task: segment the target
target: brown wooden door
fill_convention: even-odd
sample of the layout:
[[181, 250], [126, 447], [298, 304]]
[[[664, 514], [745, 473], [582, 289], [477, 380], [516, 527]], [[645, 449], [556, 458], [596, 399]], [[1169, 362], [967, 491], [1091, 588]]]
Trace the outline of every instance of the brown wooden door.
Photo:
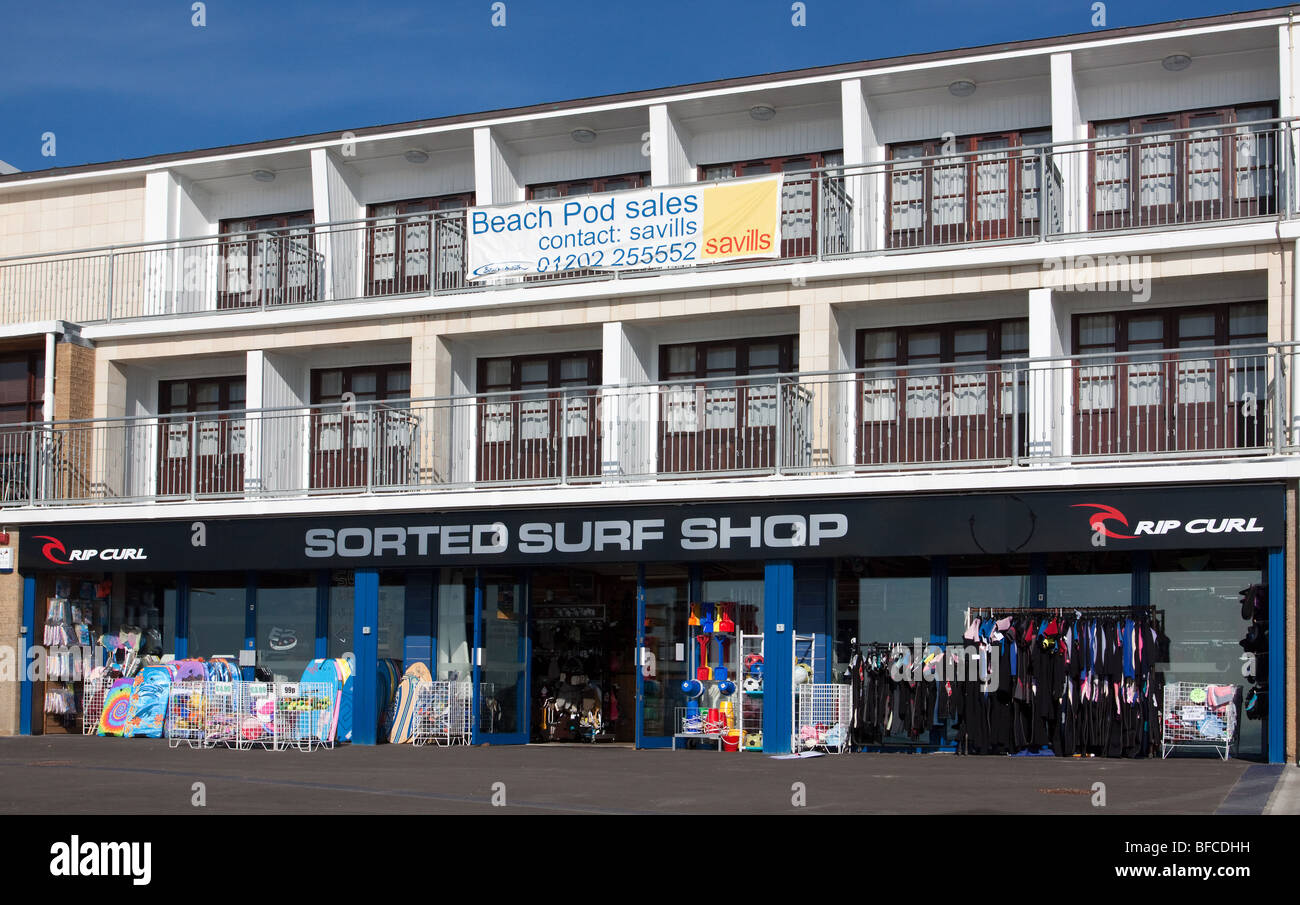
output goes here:
[[207, 380], [163, 382], [160, 386], [158, 496], [242, 494], [244, 486], [244, 462], [246, 443], [246, 420], [241, 410], [245, 400], [244, 378], [220, 378]]
[[312, 487], [318, 489], [342, 489], [386, 486], [409, 483], [409, 470], [417, 420], [409, 410], [410, 372], [408, 364], [322, 369], [312, 372], [312, 410], [310, 434]]
[[601, 431], [598, 352], [586, 352], [480, 360], [479, 383], [485, 394], [478, 401], [478, 424], [479, 436], [477, 471], [479, 481], [533, 481], [599, 477], [601, 468]]

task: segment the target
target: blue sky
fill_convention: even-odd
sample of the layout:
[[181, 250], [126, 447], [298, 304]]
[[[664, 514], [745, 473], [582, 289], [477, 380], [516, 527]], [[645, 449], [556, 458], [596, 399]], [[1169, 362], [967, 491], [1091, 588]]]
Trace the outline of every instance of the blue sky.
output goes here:
[[[792, 27], [791, 0], [648, 0], [640, 4], [578, 0], [505, 0], [506, 27], [491, 26], [493, 0], [409, 2], [207, 0], [205, 28], [192, 25], [191, 0], [47, 0], [40, 4], [4, 0], [0, 8], [0, 158], [26, 171], [365, 126], [902, 54], [1097, 30], [1092, 25], [1092, 0], [856, 0], [806, 0], [806, 27]], [[1106, 26], [1112, 28], [1271, 6], [1266, 2], [1240, 6], [1224, 0], [1106, 0]], [[54, 132], [56, 157], [42, 157], [42, 133]]]

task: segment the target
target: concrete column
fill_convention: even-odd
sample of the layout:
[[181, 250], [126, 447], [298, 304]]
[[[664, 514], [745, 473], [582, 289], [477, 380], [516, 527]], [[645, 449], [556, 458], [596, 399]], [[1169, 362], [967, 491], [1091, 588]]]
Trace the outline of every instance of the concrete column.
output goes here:
[[[1051, 54], [1051, 88], [1052, 142], [1072, 142], [1086, 137], [1086, 125], [1083, 120], [1079, 104], [1071, 52]], [[1088, 167], [1084, 144], [1073, 145], [1054, 156], [1056, 167], [1063, 182], [1060, 193], [1063, 209], [1060, 224], [1066, 233], [1083, 231], [1086, 227], [1086, 215], [1088, 208]], [[1043, 189], [1049, 189], [1052, 183], [1051, 174], [1046, 171], [1043, 175]]]
[[[263, 489], [263, 473], [262, 450], [263, 420], [257, 415], [246, 417], [245, 428], [244, 486], [246, 493], [257, 493]], [[248, 350], [246, 354], [246, 410], [258, 410], [265, 407], [264, 392], [264, 379], [266, 364], [266, 353], [262, 350]]]
[[[1279, 70], [1279, 116], [1283, 118], [1295, 116], [1300, 112], [1300, 101], [1297, 96], [1300, 92], [1300, 23], [1280, 26], [1278, 36]], [[1290, 173], [1287, 182], [1289, 203], [1293, 211], [1297, 209], [1300, 189], [1300, 169], [1295, 162], [1300, 146], [1300, 133], [1295, 124], [1287, 124], [1284, 142], [1279, 157], [1283, 165], [1283, 173]]]
[[885, 147], [878, 138], [873, 119], [873, 112], [863, 79], [848, 79], [841, 82], [842, 126], [845, 170], [844, 189], [854, 203], [851, 224], [852, 235], [849, 247], [855, 253], [883, 248], [886, 225], [884, 171]]
[[648, 332], [623, 322], [608, 322], [603, 325], [602, 348], [602, 383], [606, 385], [601, 391], [602, 471], [607, 480], [617, 480], [630, 476], [642, 476], [652, 474], [655, 468], [657, 427], [659, 415], [659, 393], [652, 387], [646, 386], [655, 372], [653, 365], [653, 343]]
[[422, 393], [436, 397], [436, 402], [429, 403], [424, 416], [429, 422], [427, 430], [422, 419], [421, 482], [426, 485], [472, 482], [476, 477], [479, 410], [476, 400], [469, 396], [475, 389], [474, 360], [468, 349], [448, 336], [430, 334], [425, 340]]
[[[1027, 441], [1024, 445], [1030, 459], [1068, 455], [1072, 447], [1071, 417], [1073, 374], [1066, 359], [1046, 363], [1032, 363], [1029, 369], [1027, 390], [1025, 394]], [[1067, 318], [1061, 310], [1060, 296], [1049, 288], [1029, 289], [1029, 354], [1031, 359], [1058, 358], [1068, 353]]]
[[649, 118], [651, 179], [653, 185], [673, 185], [696, 181], [696, 169], [689, 155], [690, 137], [665, 103], [649, 107]]

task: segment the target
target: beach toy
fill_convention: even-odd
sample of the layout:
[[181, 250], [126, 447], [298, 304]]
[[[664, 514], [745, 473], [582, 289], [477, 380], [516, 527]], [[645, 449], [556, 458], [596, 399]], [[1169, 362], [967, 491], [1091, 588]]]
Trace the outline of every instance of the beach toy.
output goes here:
[[681, 683], [681, 690], [687, 697], [692, 699], [700, 697], [704, 691], [702, 682], [696, 679], [690, 679]]

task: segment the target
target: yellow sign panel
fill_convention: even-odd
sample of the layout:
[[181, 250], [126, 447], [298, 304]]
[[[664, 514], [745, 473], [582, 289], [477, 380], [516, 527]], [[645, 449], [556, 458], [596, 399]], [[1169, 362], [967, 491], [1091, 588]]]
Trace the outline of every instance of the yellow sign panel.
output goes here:
[[720, 184], [703, 189], [701, 194], [702, 222], [701, 258], [705, 260], [762, 257], [780, 257], [780, 212], [781, 176], [756, 180]]

